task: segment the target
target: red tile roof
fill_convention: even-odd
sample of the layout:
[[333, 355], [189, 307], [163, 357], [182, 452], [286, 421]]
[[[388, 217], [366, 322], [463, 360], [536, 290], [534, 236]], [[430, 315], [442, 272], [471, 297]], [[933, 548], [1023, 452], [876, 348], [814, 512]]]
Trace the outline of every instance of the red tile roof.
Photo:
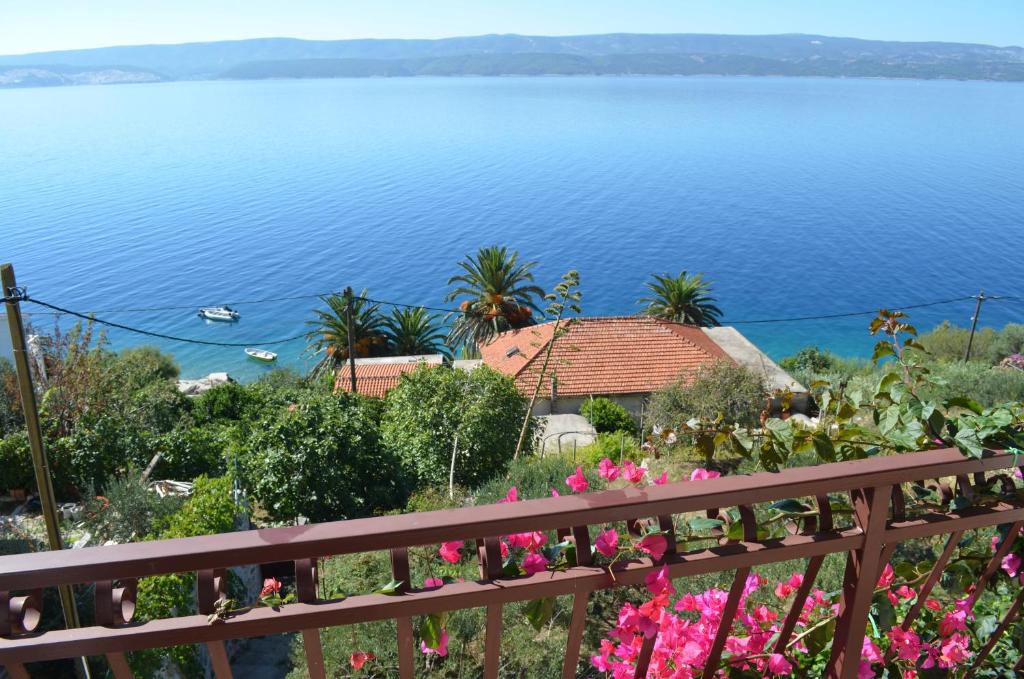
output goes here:
[[[404, 357], [398, 357], [393, 361], [357, 359], [355, 367], [357, 392], [362, 395], [372, 396], [382, 398], [393, 388], [397, 385], [402, 375], [410, 372], [423, 365], [435, 366], [440, 365], [440, 355], [437, 361], [429, 360], [409, 360]], [[346, 364], [337, 370], [335, 377], [335, 391], [351, 391], [350, 369]]]
[[[699, 328], [643, 317], [600, 317], [576, 319], [555, 343], [548, 370], [557, 376], [557, 393], [561, 396], [643, 393], [654, 391], [682, 377], [693, 374], [699, 366], [720, 360], [733, 360]], [[503, 333], [480, 349], [486, 365], [515, 378], [518, 387], [525, 393], [532, 393], [542, 366], [547, 345], [551, 340], [554, 323], [548, 323]], [[540, 395], [550, 396], [550, 387], [546, 378]]]

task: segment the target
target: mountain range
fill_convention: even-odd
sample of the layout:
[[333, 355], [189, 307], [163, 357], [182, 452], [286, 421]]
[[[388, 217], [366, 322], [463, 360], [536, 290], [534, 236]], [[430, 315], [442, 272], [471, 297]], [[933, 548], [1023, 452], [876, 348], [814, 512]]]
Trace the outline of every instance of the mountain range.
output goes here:
[[1024, 48], [961, 43], [880, 41], [798, 34], [755, 36], [695, 34], [615, 34], [554, 37], [509, 34], [427, 40], [372, 39], [323, 41], [275, 38], [168, 45], [139, 45], [0, 56], [0, 87], [234, 78], [238, 79], [487, 75], [728, 75], [935, 78], [1024, 81]]

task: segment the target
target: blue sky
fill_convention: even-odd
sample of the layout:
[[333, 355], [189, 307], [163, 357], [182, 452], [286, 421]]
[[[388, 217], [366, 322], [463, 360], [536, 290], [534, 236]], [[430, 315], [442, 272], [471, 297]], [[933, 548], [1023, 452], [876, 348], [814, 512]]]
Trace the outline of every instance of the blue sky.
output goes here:
[[794, 32], [893, 40], [936, 40], [1024, 46], [1024, 0], [518, 0], [514, 1], [426, 0], [91, 0], [0, 0], [0, 53], [6, 54], [127, 44], [169, 43], [276, 36], [316, 39], [441, 37], [495, 33], [554, 35], [618, 32], [693, 32], [762, 34]]

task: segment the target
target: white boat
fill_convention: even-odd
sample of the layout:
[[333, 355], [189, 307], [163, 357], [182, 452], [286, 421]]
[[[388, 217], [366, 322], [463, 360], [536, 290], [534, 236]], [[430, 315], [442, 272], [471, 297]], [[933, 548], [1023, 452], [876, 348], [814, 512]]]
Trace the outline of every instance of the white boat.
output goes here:
[[277, 354], [268, 350], [249, 348], [243, 349], [249, 357], [262, 362], [274, 362], [277, 358]]
[[199, 309], [198, 315], [203, 318], [215, 321], [237, 321], [240, 317], [240, 313], [226, 306], [221, 306], [217, 307], [204, 307]]

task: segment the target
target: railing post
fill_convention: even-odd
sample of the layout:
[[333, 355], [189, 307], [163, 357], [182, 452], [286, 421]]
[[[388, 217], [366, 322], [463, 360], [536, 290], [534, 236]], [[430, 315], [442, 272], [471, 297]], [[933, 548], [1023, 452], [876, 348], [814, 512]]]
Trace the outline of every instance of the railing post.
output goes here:
[[856, 522], [865, 536], [861, 548], [849, 552], [841, 597], [840, 608], [831, 656], [826, 671], [828, 679], [853, 679], [857, 677], [868, 614], [881, 567], [881, 557], [892, 487], [887, 485], [852, 492]]

